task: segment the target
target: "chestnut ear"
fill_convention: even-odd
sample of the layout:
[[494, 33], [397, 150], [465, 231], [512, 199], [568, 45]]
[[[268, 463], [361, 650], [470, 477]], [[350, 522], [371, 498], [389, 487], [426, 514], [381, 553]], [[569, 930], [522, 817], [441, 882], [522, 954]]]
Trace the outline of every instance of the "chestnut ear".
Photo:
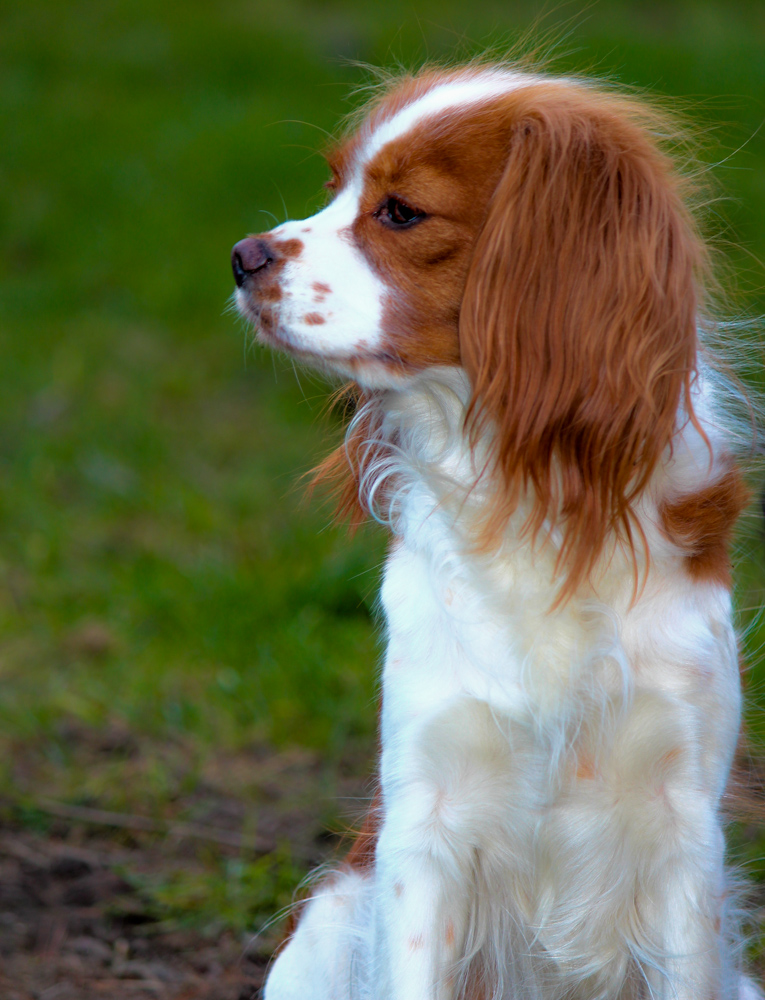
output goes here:
[[681, 400], [689, 407], [688, 389], [696, 365], [696, 276], [705, 256], [668, 158], [655, 146], [641, 109], [627, 100], [594, 94], [580, 87], [549, 85], [516, 94], [508, 158], [477, 241], [466, 284], [460, 319], [461, 359], [474, 387], [467, 423], [473, 434], [490, 429], [496, 446], [492, 456], [505, 487], [501, 503], [490, 515], [492, 530], [502, 528], [527, 488], [533, 491], [533, 510], [526, 527], [535, 535], [545, 523], [561, 528], [563, 540], [557, 566], [568, 574], [561, 594], [569, 594], [590, 572], [613, 530], [631, 545], [633, 534], [632, 506], [671, 440]]

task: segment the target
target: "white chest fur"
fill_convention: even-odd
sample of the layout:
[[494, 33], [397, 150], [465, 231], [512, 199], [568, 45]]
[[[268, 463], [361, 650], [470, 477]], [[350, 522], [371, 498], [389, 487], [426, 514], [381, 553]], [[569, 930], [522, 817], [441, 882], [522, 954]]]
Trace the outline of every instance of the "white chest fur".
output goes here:
[[[616, 545], [604, 561], [595, 589], [581, 589], [568, 601], [553, 608], [555, 542], [535, 547], [510, 525], [505, 544], [491, 556], [477, 554], [466, 539], [471, 504], [482, 500], [468, 484], [475, 471], [461, 438], [462, 391], [458, 376], [447, 376], [405, 396], [405, 408], [391, 394], [377, 430], [396, 447], [367, 473], [381, 483], [390, 477], [396, 539], [387, 562], [381, 596], [386, 622], [380, 777], [384, 813], [372, 871], [349, 870], [319, 891], [270, 977], [266, 1000], [342, 997], [446, 1000], [475, 994], [472, 977], [486, 975], [501, 1000], [570, 996], [574, 998], [653, 997], [698, 1000], [709, 982], [721, 983], [720, 998], [743, 997], [730, 949], [724, 949], [727, 886], [719, 808], [739, 728], [740, 692], [730, 597], [724, 587], [689, 579], [680, 554], [659, 537], [649, 501], [641, 509], [641, 525], [651, 544], [651, 567], [636, 598], [630, 563]], [[690, 463], [695, 444], [680, 442], [673, 461]], [[708, 452], [699, 447], [698, 468], [709, 476]]]
[[[493, 977], [515, 983], [519, 995], [532, 995], [541, 962], [554, 961], [564, 981], [586, 980], [594, 996], [629, 977], [629, 962], [663, 970], [656, 976], [694, 981], [687, 960], [671, 959], [672, 953], [697, 954], [716, 923], [725, 890], [722, 863], [724, 848], [718, 813], [739, 727], [740, 700], [736, 648], [729, 596], [723, 587], [693, 583], [671, 552], [659, 553], [636, 600], [629, 563], [616, 550], [603, 574], [600, 589], [552, 609], [554, 550], [517, 541], [489, 558], [472, 553], [457, 528], [453, 504], [434, 494], [431, 475], [411, 483], [398, 508], [402, 534], [389, 556], [382, 591], [388, 638], [383, 677], [381, 783], [386, 817], [378, 847], [377, 886], [387, 918], [380, 937], [393, 952], [409, 956], [389, 986], [395, 995], [415, 997], [432, 975], [414, 942], [443, 969], [459, 955], [494, 955]], [[642, 937], [636, 928], [668, 922], [680, 896], [692, 898], [703, 918], [663, 929], [661, 942]], [[435, 440], [451, 469], [460, 464]]]

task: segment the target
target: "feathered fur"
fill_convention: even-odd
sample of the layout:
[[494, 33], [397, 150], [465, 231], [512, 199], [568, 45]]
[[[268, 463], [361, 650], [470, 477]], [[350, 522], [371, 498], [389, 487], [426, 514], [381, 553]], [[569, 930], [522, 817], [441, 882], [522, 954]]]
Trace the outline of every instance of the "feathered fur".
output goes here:
[[739, 665], [731, 604], [728, 549], [734, 524], [747, 499], [736, 453], [740, 436], [724, 415], [729, 384], [702, 360], [698, 330], [704, 323], [708, 255], [690, 211], [688, 186], [661, 144], [665, 120], [637, 102], [577, 80], [558, 79], [500, 65], [471, 66], [404, 79], [390, 86], [331, 157], [333, 201], [316, 216], [240, 242], [233, 252], [239, 304], [271, 345], [350, 379], [355, 411], [343, 446], [318, 468], [318, 481], [340, 481], [340, 507], [355, 523], [371, 512], [393, 532], [381, 595], [387, 630], [381, 721], [380, 788], [361, 838], [342, 868], [319, 884], [268, 977], [266, 1000], [751, 1000], [762, 996], [742, 972], [735, 885], [725, 868], [721, 805], [740, 727]]

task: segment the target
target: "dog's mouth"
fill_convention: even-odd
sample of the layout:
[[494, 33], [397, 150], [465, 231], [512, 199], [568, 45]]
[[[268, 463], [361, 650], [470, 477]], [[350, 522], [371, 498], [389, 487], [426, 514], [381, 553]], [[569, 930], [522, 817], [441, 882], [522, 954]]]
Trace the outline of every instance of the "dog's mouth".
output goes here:
[[257, 338], [269, 346], [289, 350], [291, 345], [289, 337], [283, 335], [284, 327], [280, 324], [276, 304], [276, 297], [267, 302], [260, 294], [256, 299], [241, 288], [236, 291], [236, 307], [245, 320], [253, 324]]
[[281, 291], [274, 295], [262, 295], [260, 288], [256, 297], [241, 288], [236, 292], [236, 305], [241, 315], [253, 325], [256, 341], [269, 349], [284, 353], [294, 360], [332, 376], [340, 376], [360, 382], [378, 385], [395, 386], [412, 373], [395, 351], [371, 348], [365, 341], [358, 341], [350, 350], [333, 350], [327, 346], [315, 347], [308, 341], [303, 333], [293, 330], [280, 313]]
[[332, 376], [340, 375], [361, 382], [368, 382], [368, 377], [374, 373], [376, 383], [396, 384], [410, 373], [399, 357], [390, 351], [362, 349], [350, 351], [331, 351], [324, 349], [314, 349], [299, 339], [288, 327], [281, 323], [274, 307], [266, 305], [259, 308], [253, 307], [241, 311], [254, 325], [257, 342], [270, 349], [284, 353], [294, 360]]

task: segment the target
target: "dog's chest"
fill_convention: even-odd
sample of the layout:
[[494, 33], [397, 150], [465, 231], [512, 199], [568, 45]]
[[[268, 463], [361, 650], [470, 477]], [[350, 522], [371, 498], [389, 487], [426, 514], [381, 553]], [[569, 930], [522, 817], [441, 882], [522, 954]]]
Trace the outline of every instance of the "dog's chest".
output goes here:
[[[633, 730], [652, 734], [645, 741], [645, 765], [650, 766], [669, 732], [678, 745], [695, 746], [692, 756], [700, 784], [719, 795], [727, 774], [738, 725], [740, 699], [728, 595], [712, 590], [690, 605], [679, 582], [666, 589], [651, 582], [638, 604], [622, 613], [602, 603], [570, 601], [564, 608], [550, 611], [549, 589], [544, 600], [545, 570], [521, 554], [504, 565], [472, 566], [453, 544], [448, 534], [429, 527], [416, 539], [405, 539], [394, 546], [386, 566], [381, 596], [387, 627], [387, 645], [383, 674], [382, 777], [398, 782], [415, 759], [431, 756], [431, 736], [438, 731], [439, 753], [449, 755], [452, 738], [442, 740], [444, 728], [452, 727], [456, 742], [466, 739], [465, 726], [475, 729], [468, 739], [478, 757], [493, 744], [498, 730], [512, 747], [526, 746], [526, 765], [550, 791], [566, 778], [567, 760], [590, 755], [605, 761], [620, 754], [619, 741], [609, 727], [598, 737], [598, 719], [620, 717], [626, 746]], [[581, 749], [583, 730], [592, 746]], [[547, 764], [559, 760], [558, 776]], [[484, 706], [476, 716], [469, 704]]]
[[455, 699], [472, 697], [492, 704], [497, 710], [514, 713], [522, 711], [524, 698], [521, 681], [521, 665], [515, 643], [504, 622], [492, 621], [484, 598], [465, 577], [458, 562], [445, 553], [440, 563], [429, 554], [400, 545], [391, 555], [387, 564], [381, 597], [386, 619], [388, 639], [383, 676], [384, 700], [383, 739], [426, 724], [428, 719], [445, 711]]

